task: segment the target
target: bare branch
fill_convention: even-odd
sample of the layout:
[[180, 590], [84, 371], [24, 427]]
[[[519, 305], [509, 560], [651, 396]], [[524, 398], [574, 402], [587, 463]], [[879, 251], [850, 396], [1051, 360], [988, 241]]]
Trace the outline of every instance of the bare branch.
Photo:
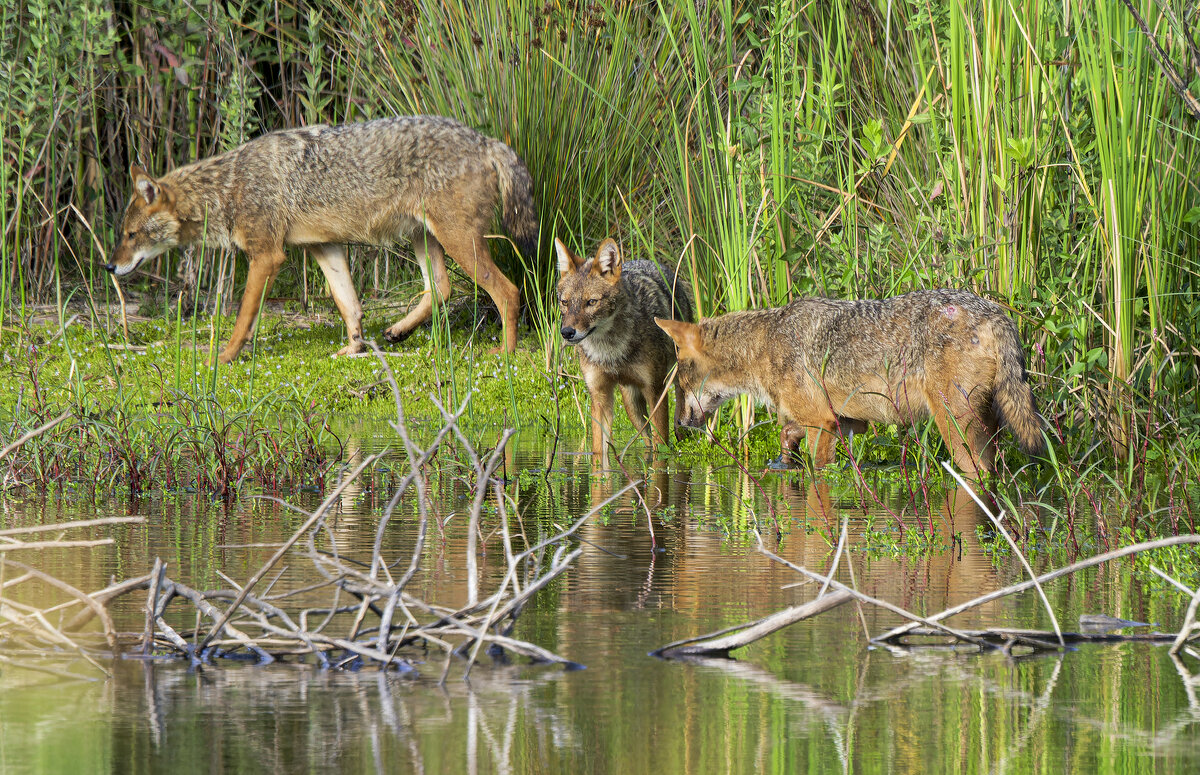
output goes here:
[[650, 654], [665, 658], [674, 658], [688, 656], [727, 656], [731, 650], [744, 647], [785, 627], [816, 615], [854, 599], [851, 593], [841, 590], [820, 596], [806, 604], [787, 608], [756, 621], [744, 625], [739, 633], [716, 638], [716, 633], [697, 637], [691, 640], [665, 646]]
[[12, 452], [18, 449], [30, 440], [50, 430], [67, 419], [72, 415], [69, 410], [41, 426], [26, 433], [0, 451], [0, 461]]
[[1200, 100], [1189, 91], [1187, 81], [1179, 73], [1163, 48], [1143, 18], [1130, 0], [1121, 0], [1133, 17], [1137, 25], [1150, 44], [1152, 54], [1164, 76], [1175, 91], [1182, 99], [1185, 105], [1195, 118], [1200, 120]]

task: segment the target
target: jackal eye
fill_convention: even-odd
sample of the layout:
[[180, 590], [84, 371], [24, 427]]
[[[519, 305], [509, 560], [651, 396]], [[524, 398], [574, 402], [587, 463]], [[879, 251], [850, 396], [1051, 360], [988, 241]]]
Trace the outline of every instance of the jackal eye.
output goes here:
[[592, 307], [596, 306], [599, 302], [599, 298], [591, 298], [586, 301], [586, 307]]
[[561, 306], [566, 307], [568, 306], [568, 302], [566, 298], [562, 296], [559, 300]]

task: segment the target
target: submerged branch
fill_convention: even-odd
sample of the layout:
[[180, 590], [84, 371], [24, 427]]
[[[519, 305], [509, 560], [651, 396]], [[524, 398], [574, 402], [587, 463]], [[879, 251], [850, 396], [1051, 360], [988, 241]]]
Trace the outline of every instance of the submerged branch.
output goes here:
[[[389, 499], [365, 558], [340, 551], [324, 521], [350, 485], [358, 481], [384, 454], [367, 455], [312, 512], [301, 511], [307, 519], [243, 585], [218, 572], [227, 588], [201, 591], [168, 577], [165, 564], [157, 561], [151, 573], [87, 594], [36, 569], [8, 560], [21, 575], [1, 582], [3, 589], [37, 581], [65, 591], [72, 599], [43, 610], [6, 601], [0, 609], [0, 629], [14, 628], [25, 643], [56, 653], [74, 652], [102, 670], [98, 660], [114, 657], [122, 647], [138, 643], [142, 657], [177, 656], [199, 665], [221, 657], [254, 657], [259, 663], [309, 657], [325, 668], [354, 668], [368, 663], [382, 670], [410, 671], [433, 652], [464, 659], [468, 671], [483, 644], [540, 662], [575, 668], [577, 664], [542, 647], [510, 636], [512, 624], [530, 599], [571, 566], [581, 553], [575, 532], [609, 500], [548, 537], [515, 549], [508, 531], [503, 485], [493, 476], [503, 462], [512, 431], [505, 432], [486, 460], [476, 453], [457, 424], [465, 406], [456, 414], [444, 413], [445, 424], [428, 449], [421, 449], [407, 436], [401, 409], [394, 424], [409, 456], [409, 470]], [[470, 549], [467, 554], [469, 604], [457, 610], [409, 594], [408, 583], [421, 571], [428, 515], [425, 468], [450, 434], [460, 439], [477, 480], [467, 520], [471, 534], [479, 532], [489, 493], [501, 500], [496, 511], [501, 519], [507, 572], [494, 589], [481, 589], [481, 572]], [[94, 545], [114, 539], [21, 541], [17, 537], [51, 532], [58, 539], [65, 529], [132, 522], [131, 517], [14, 529], [0, 533], [0, 552], [18, 549]], [[413, 545], [396, 556], [384, 556], [384, 533], [403, 498], [415, 498], [420, 528]], [[140, 633], [116, 634], [108, 609], [117, 599], [139, 590], [147, 590], [145, 627]], [[279, 577], [266, 581], [272, 570], [291, 552], [312, 562], [314, 573], [326, 581], [289, 590], [271, 591]], [[73, 614], [61, 629], [52, 626], [46, 614], [82, 604], [84, 609]], [[78, 632], [93, 619], [100, 618], [107, 651], [92, 632]], [[397, 580], [389, 571], [403, 562], [407, 567]], [[177, 623], [194, 618], [194, 629], [182, 631]], [[330, 542], [332, 551], [316, 547], [319, 537]], [[269, 588], [260, 596], [253, 594], [260, 584]], [[346, 606], [339, 594], [356, 598]], [[631, 483], [608, 500], [615, 498], [637, 483]], [[308, 535], [306, 548], [296, 546]], [[344, 633], [331, 632], [345, 623]]]
[[[1059, 633], [1055, 631], [997, 627], [980, 630], [967, 630], [966, 633], [999, 646], [1012, 642], [1022, 642], [1044, 649], [1056, 650], [1058, 646], [1050, 641], [1058, 638]], [[1134, 633], [1100, 632], [1096, 633], [1061, 631], [1061, 637], [1065, 643], [1110, 643], [1131, 642], [1170, 643], [1176, 638], [1176, 634], [1155, 632], [1149, 633]], [[919, 627], [908, 631], [901, 637], [945, 638], [947, 633], [937, 629]], [[895, 638], [890, 642], [898, 642], [902, 645], [915, 645]]]
[[[1193, 544], [1200, 544], [1200, 535], [1190, 534], [1137, 543], [1077, 562], [1065, 567], [981, 596], [949, 608], [928, 618], [929, 622], [937, 622], [984, 604], [1034, 587], [1035, 583], [1040, 584], [1116, 559], [1151, 550], [1180, 545]], [[918, 627], [916, 623], [908, 623], [897, 627], [875, 638], [876, 642], [890, 641]]]
[[818, 597], [805, 605], [789, 607], [757, 621], [745, 624], [739, 633], [719, 636], [715, 633], [668, 645], [652, 652], [651, 655], [666, 658], [674, 658], [688, 656], [728, 656], [730, 651], [747, 646], [785, 627], [816, 615], [854, 599], [850, 593], [840, 590]]

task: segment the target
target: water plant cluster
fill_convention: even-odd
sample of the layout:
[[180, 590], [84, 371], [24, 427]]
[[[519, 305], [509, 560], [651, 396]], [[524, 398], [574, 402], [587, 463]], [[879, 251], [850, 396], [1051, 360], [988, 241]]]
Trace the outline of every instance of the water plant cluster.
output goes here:
[[[125, 492], [134, 497], [147, 492], [194, 492], [229, 497], [246, 485], [267, 489], [323, 488], [329, 462], [341, 459], [340, 445], [312, 400], [277, 390], [267, 402], [222, 402], [214, 391], [167, 385], [160, 368], [149, 372], [141, 390], [122, 391], [120, 380], [126, 371], [116, 366], [97, 386], [61, 373], [64, 364], [42, 357], [32, 346], [21, 371], [6, 363], [6, 372], [20, 378], [7, 381], [17, 390], [0, 409], [0, 434], [7, 440], [34, 434], [11, 455], [0, 456], [0, 491], [29, 486], [44, 489], [51, 486], [101, 493]], [[75, 376], [83, 373], [74, 360], [69, 362]], [[48, 373], [48, 365], [56, 363], [58, 373]]]
[[[506, 142], [527, 161], [536, 184], [544, 238], [538, 257], [519, 256], [498, 240], [495, 253], [526, 301], [523, 350], [496, 370], [471, 335], [459, 346], [447, 317], [434, 324], [412, 394], [487, 385], [492, 401], [475, 400], [474, 411], [525, 421], [583, 420], [569, 356], [560, 352], [553, 305], [552, 235], [588, 252], [604, 236], [616, 236], [630, 256], [682, 264], [704, 314], [779, 303], [797, 295], [882, 296], [941, 285], [964, 287], [1005, 303], [1022, 330], [1036, 393], [1054, 440], [1048, 474], [1054, 486], [1070, 493], [1068, 508], [1091, 516], [1130, 506], [1190, 520], [1200, 437], [1195, 343], [1200, 309], [1196, 280], [1200, 199], [1194, 174], [1200, 147], [1189, 102], [1163, 74], [1197, 61], [1195, 19], [1149, 0], [991, 1], [969, 6], [793, 1], [767, 3], [499, 3], [497, 0], [199, 6], [148, 0], [133, 6], [34, 0], [0, 10], [0, 346], [30, 347], [37, 303], [49, 303], [61, 328], [78, 309], [107, 342], [125, 343], [112, 310], [115, 290], [100, 269], [129, 191], [129, 164], [144, 164], [156, 172], [227, 149], [265, 130], [417, 112], [453, 116]], [[338, 367], [337, 389], [326, 389], [307, 358], [261, 348], [240, 365], [218, 373], [180, 353], [179, 334], [229, 311], [240, 272], [234, 256], [216, 250], [173, 251], [125, 284], [168, 330], [166, 362], [176, 364], [157, 380], [122, 378], [132, 367], [111, 357], [54, 364], [63, 373], [52, 381], [84, 383], [98, 407], [136, 426], [160, 412], [145, 401], [146, 384], [189, 394], [166, 399], [173, 417], [253, 412], [295, 401], [297, 420], [346, 410], [377, 382], [367, 362]], [[388, 317], [414, 296], [414, 271], [403, 252], [358, 250], [353, 258], [369, 316]], [[322, 303], [322, 279], [297, 253], [272, 294], [308, 308]], [[868, 455], [937, 447], [921, 429], [874, 434]], [[728, 441], [743, 438], [757, 419], [747, 405], [734, 408], [717, 434]], [[291, 391], [272, 358], [304, 358], [292, 368], [313, 389]], [[165, 337], [137, 325], [131, 345], [149, 346]], [[1010, 475], [1028, 462], [1010, 449], [1004, 462]], [[16, 389], [4, 389], [12, 424]]]

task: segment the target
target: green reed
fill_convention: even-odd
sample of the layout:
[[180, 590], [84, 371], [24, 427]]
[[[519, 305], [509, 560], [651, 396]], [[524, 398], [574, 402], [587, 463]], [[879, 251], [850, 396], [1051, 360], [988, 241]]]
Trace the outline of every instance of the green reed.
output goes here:
[[[212, 394], [195, 394], [158, 384], [156, 400], [146, 403], [128, 396], [96, 413], [94, 395], [77, 394], [71, 418], [22, 446], [3, 461], [3, 489], [66, 487], [97, 493], [122, 489], [135, 496], [150, 492], [193, 491], [230, 497], [249, 485], [271, 490], [322, 485], [328, 462], [340, 459], [336, 442], [316, 412], [314, 404], [298, 395], [269, 395], [236, 411], [218, 402]], [[34, 390], [15, 409], [0, 411], [0, 438], [13, 439], [42, 424], [59, 410]], [[32, 365], [31, 384], [38, 384], [37, 365]]]
[[[658, 160], [657, 139], [673, 124], [677, 103], [686, 98], [679, 85], [684, 77], [668, 64], [670, 56], [658, 19], [648, 18], [632, 6], [582, 5], [573, 10], [534, 2], [503, 3], [496, 0], [470, 0], [454, 4], [416, 2], [406, 14], [364, 10], [361, 29], [346, 30], [355, 90], [365, 94], [378, 113], [434, 113], [452, 116], [511, 145], [532, 171], [543, 235], [533, 272], [524, 272], [504, 242], [493, 242], [494, 253], [522, 287], [524, 299], [548, 296], [553, 280], [550, 237], [556, 233], [578, 246], [589, 246], [625, 228], [627, 203], [638, 219], [652, 219], [661, 205], [653, 175]], [[534, 324], [548, 338], [557, 328], [545, 315], [547, 309], [534, 302]], [[370, 46], [350, 38], [365, 33]]]
[[[1056, 471], [1096, 473], [1070, 456], [1086, 454], [1074, 438], [1100, 439], [1127, 456], [1105, 470], [1123, 488], [1136, 488], [1146, 469], [1192, 466], [1200, 448], [1194, 429], [1200, 404], [1193, 344], [1197, 336], [1200, 193], [1194, 174], [1200, 142], [1179, 98], [1166, 86], [1146, 40], [1123, 3], [1104, 0], [985, 2], [973, 5], [818, 2], [557, 5], [493, 0], [368, 6], [339, 2], [318, 9], [240, 2], [212, 8], [207, 16], [186, 5], [151, 0], [132, 8], [40, 0], [0, 9], [0, 45], [14, 55], [0, 62], [0, 189], [0, 337], [35, 339], [27, 324], [31, 304], [54, 300], [62, 324], [71, 301], [87, 299], [95, 324], [107, 325], [108, 280], [93, 265], [110, 248], [134, 160], [159, 171], [223, 150], [264, 130], [306, 122], [358, 120], [388, 113], [449, 114], [514, 146], [533, 172], [543, 227], [539, 256], [518, 256], [500, 239], [493, 243], [500, 264], [519, 285], [548, 366], [557, 362], [552, 235], [585, 252], [605, 236], [616, 236], [632, 257], [681, 261], [705, 314], [782, 302], [794, 295], [880, 296], [940, 285], [964, 286], [1009, 304], [1025, 338], [1039, 399], [1060, 443]], [[157, 306], [164, 317], [203, 328], [202, 315], [237, 297], [238, 263], [223, 253], [197, 250], [148, 267], [173, 283], [180, 268], [196, 282]], [[1169, 55], [1183, 63], [1187, 29], [1149, 0], [1134, 2]], [[416, 273], [384, 253], [359, 283], [384, 297], [404, 292]], [[460, 393], [444, 311], [435, 323], [435, 348], [453, 398]], [[280, 292], [309, 284], [295, 261], [279, 280]], [[180, 361], [175, 384], [204, 392], [202, 381], [184, 378]], [[155, 282], [141, 275], [130, 283], [153, 292]]]

